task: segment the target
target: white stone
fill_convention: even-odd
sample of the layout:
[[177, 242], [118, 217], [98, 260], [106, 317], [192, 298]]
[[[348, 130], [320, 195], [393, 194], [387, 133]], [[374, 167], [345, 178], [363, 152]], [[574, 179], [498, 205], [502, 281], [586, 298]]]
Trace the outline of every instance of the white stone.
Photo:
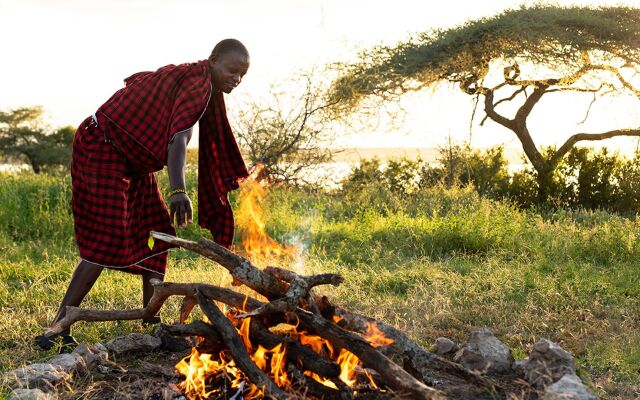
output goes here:
[[542, 339], [534, 344], [534, 348], [528, 358], [527, 362], [523, 364], [525, 379], [538, 388], [542, 388], [555, 382], [567, 374], [575, 375], [575, 363], [571, 354], [562, 348], [557, 344], [546, 339]]
[[495, 337], [492, 331], [487, 328], [480, 328], [472, 333], [469, 340], [463, 346], [454, 356], [454, 361], [459, 363], [471, 370], [476, 370], [481, 372], [498, 373], [506, 373], [510, 371], [513, 358], [511, 351], [508, 346]]
[[565, 374], [561, 379], [546, 388], [544, 395], [543, 400], [597, 400], [596, 396], [590, 393], [579, 377], [573, 374]]
[[435, 340], [435, 354], [442, 355], [456, 351], [458, 348], [456, 344], [451, 340], [445, 337], [440, 337]]
[[150, 352], [156, 350], [161, 347], [162, 343], [161, 339], [151, 335], [136, 333], [132, 333], [127, 335], [116, 338], [108, 342], [106, 346], [110, 351], [117, 355], [130, 354], [142, 352]]
[[10, 395], [9, 400], [54, 400], [58, 399], [58, 396], [52, 393], [46, 393], [39, 389], [17, 389], [12, 391]]
[[102, 345], [98, 343], [98, 344], [89, 347], [86, 343], [81, 343], [74, 350], [72, 354], [76, 354], [80, 356], [84, 361], [84, 362], [89, 369], [97, 364], [103, 363], [108, 360], [108, 350]]
[[69, 353], [67, 354], [60, 354], [51, 359], [49, 363], [60, 368], [62, 370], [68, 373], [71, 373], [78, 370], [87, 370], [87, 364], [82, 356], [76, 353]]
[[47, 391], [51, 390], [53, 386], [65, 380], [69, 377], [69, 373], [65, 371], [59, 366], [51, 364], [40, 363], [36, 363], [10, 371], [4, 374], [3, 381], [12, 388], [35, 388]]

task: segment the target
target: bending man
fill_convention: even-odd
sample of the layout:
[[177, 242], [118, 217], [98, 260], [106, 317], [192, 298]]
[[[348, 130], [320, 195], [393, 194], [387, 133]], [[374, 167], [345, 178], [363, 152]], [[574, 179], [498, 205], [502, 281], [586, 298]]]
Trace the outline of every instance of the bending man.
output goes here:
[[[79, 306], [105, 267], [142, 276], [143, 308], [154, 293], [150, 279], [163, 279], [170, 245], [160, 241], [151, 250], [146, 244], [151, 230], [175, 234], [174, 226], [184, 227], [192, 221], [192, 204], [187, 194], [184, 173], [187, 144], [191, 137], [191, 127], [199, 121], [198, 213], [200, 225], [210, 230], [216, 243], [230, 247], [234, 233], [233, 215], [226, 193], [238, 187], [238, 180], [247, 176], [247, 171], [227, 119], [223, 93], [230, 93], [241, 81], [249, 66], [249, 54], [244, 45], [235, 39], [226, 39], [217, 44], [208, 59], [193, 63], [165, 66], [154, 72], [140, 72], [126, 79], [124, 88], [120, 89], [90, 117], [79, 126], [74, 139], [71, 170], [72, 182], [72, 206], [76, 239], [81, 259], [75, 270], [53, 323], [64, 319], [66, 306]], [[153, 174], [166, 166], [169, 174], [168, 211]], [[55, 339], [41, 335], [35, 340], [44, 349], [52, 348]], [[60, 334], [63, 346], [73, 346], [76, 342], [67, 330]], [[147, 323], [159, 322], [159, 317], [143, 321]]]

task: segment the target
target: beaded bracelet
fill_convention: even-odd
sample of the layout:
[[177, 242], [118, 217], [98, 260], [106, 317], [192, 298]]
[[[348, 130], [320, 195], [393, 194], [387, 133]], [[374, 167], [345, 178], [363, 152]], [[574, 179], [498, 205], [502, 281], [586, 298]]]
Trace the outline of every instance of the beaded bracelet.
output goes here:
[[185, 189], [174, 189], [168, 193], [168, 196], [169, 198], [176, 194], [181, 193], [187, 193]]

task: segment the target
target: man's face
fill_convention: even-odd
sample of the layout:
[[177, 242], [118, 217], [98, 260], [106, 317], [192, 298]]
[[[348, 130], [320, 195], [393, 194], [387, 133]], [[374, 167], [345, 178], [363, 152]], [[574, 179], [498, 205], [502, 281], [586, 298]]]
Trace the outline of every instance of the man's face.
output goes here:
[[214, 89], [225, 93], [229, 93], [239, 84], [249, 68], [249, 57], [239, 52], [232, 51], [223, 54], [210, 61]]

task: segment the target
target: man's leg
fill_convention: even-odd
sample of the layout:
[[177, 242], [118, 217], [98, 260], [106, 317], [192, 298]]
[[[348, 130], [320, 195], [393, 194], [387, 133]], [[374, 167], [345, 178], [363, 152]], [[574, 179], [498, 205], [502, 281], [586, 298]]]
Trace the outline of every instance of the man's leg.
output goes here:
[[[66, 292], [64, 296], [59, 309], [53, 321], [54, 324], [60, 321], [66, 315], [66, 306], [79, 306], [92, 287], [103, 270], [103, 267], [84, 260], [81, 260], [76, 267]], [[63, 334], [69, 334], [68, 328]]]
[[[142, 273], [143, 293], [143, 307], [147, 306], [154, 292], [154, 288], [151, 283], [152, 278], [163, 281], [164, 275], [160, 273], [149, 271], [145, 271]], [[154, 316], [152, 317], [144, 318], [142, 323], [148, 324], [152, 324], [161, 322], [158, 316]]]
[[[96, 281], [102, 271], [103, 267], [81, 260], [76, 267], [59, 309], [52, 323], [52, 325], [63, 319], [66, 313], [66, 306], [79, 306]], [[51, 337], [44, 335], [38, 335], [35, 339], [37, 344], [44, 349], [50, 349], [54, 344], [54, 340], [58, 337], [62, 337], [62, 346], [61, 351], [69, 351], [78, 344], [70, 334], [70, 329], [68, 328], [58, 334]]]

